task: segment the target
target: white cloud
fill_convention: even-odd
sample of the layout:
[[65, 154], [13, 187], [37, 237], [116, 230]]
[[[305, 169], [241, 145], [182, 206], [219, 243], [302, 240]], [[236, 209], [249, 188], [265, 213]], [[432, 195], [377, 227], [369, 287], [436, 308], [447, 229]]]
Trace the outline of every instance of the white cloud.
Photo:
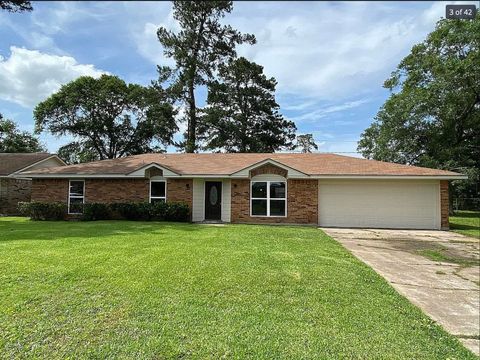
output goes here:
[[255, 46], [241, 46], [238, 53], [263, 65], [267, 74], [278, 79], [278, 92], [286, 96], [301, 94], [305, 100], [342, 101], [354, 97], [364, 97], [381, 87], [383, 82], [404, 56], [408, 54], [413, 45], [423, 40], [427, 34], [434, 29], [434, 24], [444, 15], [446, 2], [437, 2], [425, 7], [420, 3], [412, 7], [410, 3], [334, 2], [296, 2], [264, 3], [236, 2], [233, 13], [228, 16], [226, 21], [242, 31], [254, 33], [258, 40]]
[[96, 69], [94, 65], [86, 64], [79, 64], [73, 57], [52, 55], [33, 50], [12, 46], [10, 57], [0, 59], [0, 98], [9, 101], [19, 104], [25, 107], [32, 107], [59, 89], [61, 85], [83, 75], [97, 77], [106, 72]]
[[368, 102], [368, 99], [359, 99], [361, 100], [350, 101], [339, 104], [332, 105], [326, 106], [320, 107], [322, 106], [315, 106], [317, 107], [313, 110], [291, 118], [296, 122], [302, 123], [303, 122], [315, 122], [322, 118], [333, 113], [340, 112], [358, 107]]

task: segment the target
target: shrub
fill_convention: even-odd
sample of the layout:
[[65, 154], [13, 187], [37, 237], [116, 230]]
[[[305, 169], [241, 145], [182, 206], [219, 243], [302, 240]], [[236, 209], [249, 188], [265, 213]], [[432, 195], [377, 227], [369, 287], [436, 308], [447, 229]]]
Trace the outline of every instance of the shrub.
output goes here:
[[21, 214], [25, 216], [29, 216], [33, 220], [61, 220], [65, 219], [67, 212], [67, 205], [63, 203], [53, 202], [54, 203], [36, 202], [21, 202], [18, 204], [18, 208]]
[[85, 203], [83, 206], [83, 211], [82, 220], [89, 221], [101, 220], [105, 220], [112, 219], [112, 213], [109, 205], [104, 203]]
[[190, 209], [188, 205], [184, 203], [178, 203], [172, 202], [174, 203], [167, 203], [166, 211], [165, 216], [165, 220], [170, 221], [179, 221], [184, 222], [189, 221]]
[[115, 203], [110, 205], [112, 210], [117, 213], [121, 218], [129, 220], [142, 220], [146, 221], [153, 220], [161, 221], [165, 220], [170, 221], [182, 221], [184, 222], [189, 221], [190, 210], [187, 204], [171, 202], [172, 203], [159, 202], [154, 203]]
[[[140, 220], [147, 221], [151, 220], [162, 221], [166, 220], [171, 221], [188, 222], [190, 218], [190, 210], [187, 204], [176, 202], [157, 202], [152, 204], [145, 202], [137, 203], [131, 202], [129, 203], [114, 203], [110, 204], [102, 203], [87, 203], [83, 204], [83, 214], [81, 218], [86, 221], [103, 220], [118, 218], [129, 220]], [[66, 218], [67, 209], [67, 205], [62, 203], [56, 203], [27, 202], [23, 203], [19, 203], [19, 209], [22, 214], [29, 217], [33, 220], [60, 220]]]

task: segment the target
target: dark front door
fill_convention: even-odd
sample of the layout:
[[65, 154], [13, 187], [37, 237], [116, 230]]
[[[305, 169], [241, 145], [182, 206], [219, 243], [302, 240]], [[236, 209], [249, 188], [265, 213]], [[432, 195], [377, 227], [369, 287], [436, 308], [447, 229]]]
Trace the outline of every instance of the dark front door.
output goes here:
[[207, 181], [205, 184], [205, 220], [221, 220], [221, 209], [222, 187], [222, 182]]

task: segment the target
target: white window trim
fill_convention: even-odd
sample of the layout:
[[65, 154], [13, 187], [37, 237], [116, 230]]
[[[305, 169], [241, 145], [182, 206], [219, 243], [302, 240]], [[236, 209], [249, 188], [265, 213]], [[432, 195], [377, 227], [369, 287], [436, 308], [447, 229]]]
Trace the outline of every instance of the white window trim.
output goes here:
[[[68, 214], [73, 215], [83, 214], [80, 212], [71, 212], [70, 209], [70, 199], [75, 198], [81, 198], [82, 200], [82, 204], [86, 203], [85, 202], [85, 180], [78, 180], [74, 179], [76, 180], [69, 180], [68, 200]], [[83, 184], [83, 196], [73, 195], [71, 195], [71, 182], [82, 182]]]
[[[272, 181], [262, 180], [256, 181], [250, 181], [250, 216], [253, 217], [272, 217], [272, 218], [276, 217], [283, 218], [287, 217], [288, 208], [288, 204], [287, 197], [288, 199], [287, 190], [288, 192], [287, 185], [287, 181], [280, 181], [276, 180]], [[270, 183], [278, 183], [280, 182], [285, 184], [285, 198], [270, 198]], [[285, 201], [285, 215], [270, 215], [270, 200], [276, 200], [280, 201], [281, 200]], [[267, 215], [253, 215], [252, 210], [252, 206], [253, 200], [267, 200]], [[254, 198], [252, 190], [254, 183], [267, 183], [267, 198]]]
[[[152, 199], [163, 199], [166, 203], [167, 199], [167, 181], [165, 180], [150, 180], [149, 189], [149, 203], [152, 203]], [[153, 196], [153, 198], [151, 193], [152, 187], [152, 183], [155, 182], [163, 182], [165, 185], [165, 196], [161, 197], [162, 196]]]

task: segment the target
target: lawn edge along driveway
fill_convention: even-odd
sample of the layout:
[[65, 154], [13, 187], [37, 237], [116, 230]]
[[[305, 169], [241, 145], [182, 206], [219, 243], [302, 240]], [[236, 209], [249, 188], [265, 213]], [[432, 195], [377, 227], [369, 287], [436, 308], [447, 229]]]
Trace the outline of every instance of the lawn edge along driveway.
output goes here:
[[480, 351], [479, 333], [480, 329], [480, 291], [479, 282], [480, 272], [478, 255], [479, 251], [479, 240], [455, 233], [444, 231], [365, 229], [331, 229], [324, 228], [325, 232], [340, 243], [354, 255], [368, 265], [391, 284], [395, 289], [461, 341], [468, 348], [478, 355]]

